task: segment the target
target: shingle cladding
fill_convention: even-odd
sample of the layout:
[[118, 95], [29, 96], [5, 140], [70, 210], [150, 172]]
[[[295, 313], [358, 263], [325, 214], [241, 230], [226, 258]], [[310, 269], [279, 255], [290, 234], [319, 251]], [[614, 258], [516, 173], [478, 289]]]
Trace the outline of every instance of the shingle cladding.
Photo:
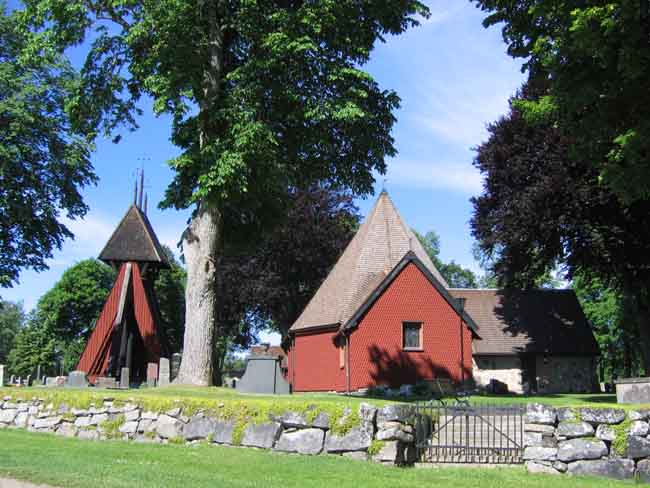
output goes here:
[[99, 259], [108, 263], [114, 262], [118, 263], [129, 262], [146, 262], [155, 263], [163, 267], [169, 267], [168, 262], [156, 235], [147, 217], [136, 205], [132, 205], [127, 212], [100, 254]]
[[479, 325], [481, 338], [473, 341], [473, 351], [475, 355], [507, 355], [525, 353], [563, 355], [599, 355], [599, 349], [588, 321], [573, 290], [554, 290], [538, 289], [530, 290], [462, 289], [449, 289], [451, 296], [466, 299], [465, 309]]
[[440, 283], [447, 288], [447, 283], [435, 267], [417, 238], [403, 220], [386, 192], [382, 192], [366, 220], [362, 225], [330, 273], [307, 306], [291, 328], [293, 332], [319, 326], [335, 324], [345, 325], [348, 321], [376, 288], [409, 251], [413, 251]]

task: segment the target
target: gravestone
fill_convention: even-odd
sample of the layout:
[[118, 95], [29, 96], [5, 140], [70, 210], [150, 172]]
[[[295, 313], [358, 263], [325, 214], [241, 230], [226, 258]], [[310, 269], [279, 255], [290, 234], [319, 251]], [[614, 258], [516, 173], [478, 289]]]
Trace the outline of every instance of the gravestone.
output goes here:
[[37, 367], [36, 379], [39, 383], [41, 379], [41, 367], [40, 363]]
[[121, 370], [120, 383], [120, 388], [127, 389], [129, 388], [130, 384], [130, 372], [129, 368], [122, 368]]
[[101, 388], [114, 389], [119, 388], [119, 384], [115, 378], [111, 377], [97, 377], [95, 380], [95, 385], [97, 388]]
[[88, 386], [88, 382], [86, 377], [86, 373], [82, 371], [73, 371], [69, 373], [67, 385], [68, 387], [83, 388]]
[[178, 375], [179, 374], [180, 366], [182, 358], [182, 354], [178, 353], [174, 353], [172, 356], [171, 360], [170, 381], [174, 381]]
[[164, 387], [170, 385], [170, 363], [169, 359], [165, 358], [161, 358], [160, 363], [158, 381], [158, 387]]
[[236, 385], [237, 391], [248, 393], [283, 394], [287, 394], [291, 393], [289, 384], [283, 377], [280, 366], [280, 358], [273, 356], [253, 356], [248, 359], [246, 371], [244, 375]]
[[15, 383], [15, 375], [11, 375], [10, 378], [9, 383], [10, 385], [14, 385]]
[[47, 376], [43, 376], [42, 379], [42, 384], [43, 386], [47, 386], [47, 381], [48, 377]]
[[147, 370], [147, 385], [150, 387], [155, 387], [157, 382], [158, 376], [158, 365], [155, 363], [148, 363]]
[[616, 387], [617, 403], [636, 404], [641, 404], [650, 403], [650, 378], [644, 377], [637, 378], [626, 378], [615, 380]]
[[0, 365], [0, 387], [4, 386], [4, 370], [5, 366], [4, 365]]
[[31, 374], [29, 375], [27, 375], [26, 379], [24, 381], [24, 386], [32, 386], [32, 378]]

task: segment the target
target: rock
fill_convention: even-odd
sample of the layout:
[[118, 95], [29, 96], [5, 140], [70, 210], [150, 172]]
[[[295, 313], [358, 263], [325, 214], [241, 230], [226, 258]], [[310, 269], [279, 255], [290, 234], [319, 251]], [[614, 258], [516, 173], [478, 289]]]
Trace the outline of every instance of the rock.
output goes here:
[[523, 458], [524, 460], [545, 461], [555, 461], [557, 458], [558, 448], [546, 447], [535, 447], [531, 446], [524, 449]]
[[353, 451], [351, 452], [344, 452], [343, 451], [342, 456], [347, 458], [356, 460], [361, 461], [366, 461], [368, 460], [368, 456], [366, 452], [362, 451]]
[[183, 432], [183, 423], [177, 419], [165, 414], [159, 416], [157, 421], [155, 430], [157, 434], [161, 437], [165, 439], [181, 437]]
[[569, 475], [584, 475], [604, 477], [621, 480], [632, 479], [634, 475], [635, 466], [633, 461], [629, 459], [611, 458], [600, 460], [583, 460], [570, 463], [567, 471]]
[[141, 419], [138, 424], [138, 432], [155, 432], [156, 423], [154, 420], [148, 419]]
[[554, 437], [540, 433], [530, 432], [525, 432], [524, 435], [524, 447], [557, 447], [557, 441]]
[[327, 452], [366, 451], [370, 446], [373, 439], [372, 434], [365, 429], [357, 427], [352, 429], [348, 432], [341, 436], [328, 432], [325, 443]]
[[83, 417], [77, 417], [74, 422], [74, 425], [78, 427], [88, 427], [90, 424], [91, 417], [85, 416]]
[[171, 409], [166, 412], [166, 415], [172, 417], [176, 418], [180, 416], [182, 411], [182, 408], [178, 407]]
[[526, 461], [525, 466], [528, 473], [535, 474], [551, 474], [556, 475], [561, 474], [553, 467], [552, 463], [543, 462], [539, 462], [530, 460], [531, 461]]
[[643, 459], [638, 462], [636, 466], [636, 472], [640, 481], [643, 483], [650, 483], [650, 459]]
[[638, 420], [647, 420], [650, 416], [650, 410], [646, 409], [641, 409], [643, 410], [632, 410], [628, 411], [628, 418], [633, 421]]
[[56, 431], [56, 434], [61, 436], [68, 437], [75, 437], [77, 434], [77, 429], [72, 422], [63, 422]]
[[303, 415], [299, 414], [295, 412], [287, 412], [273, 419], [279, 422], [285, 427], [290, 427], [304, 428], [309, 427], [309, 424]]
[[139, 420], [140, 416], [140, 411], [136, 409], [128, 411], [124, 412], [124, 417], [126, 422], [130, 422]]
[[603, 408], [580, 408], [580, 416], [583, 421], [595, 424], [619, 424], [625, 420], [625, 411], [621, 409]]
[[648, 423], [644, 421], [633, 421], [630, 427], [629, 434], [633, 436], [638, 436], [645, 437], [649, 433], [650, 427]]
[[99, 432], [95, 430], [79, 430], [77, 436], [79, 439], [90, 440], [99, 440]]
[[158, 414], [154, 412], [147, 411], [143, 411], [141, 415], [141, 419], [146, 420], [157, 420], [158, 418]]
[[574, 439], [563, 441], [558, 444], [558, 450], [557, 457], [559, 461], [568, 462], [578, 460], [583, 460], [598, 459], [608, 454], [608, 450], [607, 447], [603, 441], [599, 439], [587, 439], [577, 438], [579, 439]]
[[579, 420], [576, 412], [573, 408], [567, 407], [556, 408], [557, 417], [559, 422], [575, 421]]
[[523, 420], [527, 423], [533, 424], [554, 425], [557, 418], [557, 414], [554, 408], [546, 405], [536, 403], [532, 403], [527, 405], [526, 409], [525, 420]]
[[271, 449], [280, 435], [282, 429], [280, 424], [276, 422], [268, 422], [270, 423], [258, 424], [251, 424], [246, 427], [241, 444], [244, 446]]
[[17, 427], [23, 428], [27, 427], [29, 416], [30, 415], [26, 412], [17, 413], [14, 423]]
[[0, 423], [13, 423], [18, 413], [17, 409], [7, 409], [5, 410], [1, 410], [0, 413]]
[[627, 440], [626, 451], [625, 453], [627, 458], [635, 459], [644, 458], [650, 456], [650, 440], [640, 437], [632, 436], [628, 436]]
[[135, 421], [129, 421], [125, 422], [122, 426], [119, 427], [119, 432], [125, 434], [134, 434], [137, 432], [138, 428], [138, 422], [137, 420]]
[[108, 413], [108, 409], [102, 406], [101, 408], [96, 408], [95, 406], [91, 406], [88, 410], [88, 414], [93, 415], [97, 415], [104, 414]]
[[330, 418], [328, 413], [324, 412], [320, 412], [315, 418], [312, 424], [313, 427], [322, 429], [326, 430], [329, 429], [330, 425]]
[[414, 440], [414, 436], [410, 434], [403, 431], [401, 427], [393, 427], [386, 429], [378, 431], [375, 437], [377, 440], [386, 441], [400, 441], [406, 443], [412, 443]]
[[233, 432], [235, 427], [235, 423], [230, 421], [216, 421], [213, 433], [213, 442], [221, 444], [232, 444], [232, 440]]
[[216, 422], [212, 418], [201, 416], [194, 416], [187, 425], [183, 428], [183, 434], [186, 440], [190, 441], [204, 439], [213, 434], [214, 432]]
[[365, 403], [359, 405], [358, 414], [360, 419], [361, 425], [374, 431], [374, 427], [377, 416], [378, 409], [372, 405]]
[[386, 422], [395, 421], [404, 423], [408, 423], [408, 421], [414, 417], [415, 409], [412, 405], [396, 404], [388, 404], [377, 411], [376, 420], [378, 424]]
[[376, 462], [384, 463], [384, 464], [388, 463], [396, 465], [410, 464], [414, 462], [415, 449], [414, 446], [397, 441], [389, 441], [384, 443], [378, 453], [372, 456], [372, 460]]
[[565, 422], [560, 422], [556, 429], [556, 436], [562, 436], [568, 438], [589, 437], [594, 435], [595, 431], [591, 424], [584, 422], [570, 421], [563, 421]]
[[552, 435], [555, 433], [555, 428], [553, 425], [533, 424], [524, 424], [524, 432], [534, 432], [543, 434]]
[[562, 473], [565, 473], [568, 469], [568, 464], [565, 463], [560, 461], [554, 461], [552, 464], [553, 468]]
[[610, 442], [614, 441], [616, 437], [616, 434], [613, 428], [610, 425], [602, 424], [597, 426], [596, 433], [596, 437], [602, 440]]
[[108, 414], [96, 414], [98, 415], [93, 415], [90, 419], [88, 425], [100, 425], [109, 420], [109, 418]]
[[274, 449], [279, 451], [299, 453], [299, 454], [314, 455], [319, 454], [323, 449], [325, 434], [323, 430], [316, 428], [308, 428], [289, 433], [285, 432], [282, 433]]
[[53, 417], [49, 417], [41, 419], [36, 419], [33, 426], [36, 429], [51, 429], [58, 425], [62, 422], [62, 417], [58, 416]]
[[88, 411], [89, 410], [72, 408], [71, 411], [72, 415], [74, 415], [78, 417], [81, 416], [86, 416], [90, 415]]

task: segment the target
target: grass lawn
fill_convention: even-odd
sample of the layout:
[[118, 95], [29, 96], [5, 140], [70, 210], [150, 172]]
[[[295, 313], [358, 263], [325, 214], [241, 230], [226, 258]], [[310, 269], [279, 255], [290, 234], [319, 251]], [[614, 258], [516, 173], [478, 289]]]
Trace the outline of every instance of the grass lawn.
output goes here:
[[186, 446], [138, 444], [118, 441], [91, 442], [23, 431], [0, 429], [0, 476], [65, 487], [197, 487], [314, 487], [359, 488], [367, 486], [392, 488], [399, 487], [482, 487], [537, 487], [560, 486], [564, 488], [595, 488], [631, 486], [627, 483], [598, 479], [529, 475], [521, 468], [478, 469], [474, 468], [447, 468], [425, 469], [387, 467], [330, 456], [293, 456], [255, 450], [204, 445]]

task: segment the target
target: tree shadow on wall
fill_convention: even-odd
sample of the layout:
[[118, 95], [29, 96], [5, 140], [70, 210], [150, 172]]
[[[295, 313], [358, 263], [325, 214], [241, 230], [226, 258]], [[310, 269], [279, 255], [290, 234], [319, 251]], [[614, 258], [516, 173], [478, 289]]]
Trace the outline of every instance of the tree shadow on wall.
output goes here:
[[[420, 353], [410, 353], [402, 351], [396, 353], [392, 353], [373, 344], [368, 350], [371, 363], [374, 367], [370, 374], [374, 385], [395, 388], [405, 384], [414, 385], [423, 380], [440, 379], [451, 379], [458, 382], [460, 375], [459, 365], [454, 371], [443, 365], [437, 363], [428, 355]], [[465, 378], [471, 378], [471, 368], [463, 367]]]

